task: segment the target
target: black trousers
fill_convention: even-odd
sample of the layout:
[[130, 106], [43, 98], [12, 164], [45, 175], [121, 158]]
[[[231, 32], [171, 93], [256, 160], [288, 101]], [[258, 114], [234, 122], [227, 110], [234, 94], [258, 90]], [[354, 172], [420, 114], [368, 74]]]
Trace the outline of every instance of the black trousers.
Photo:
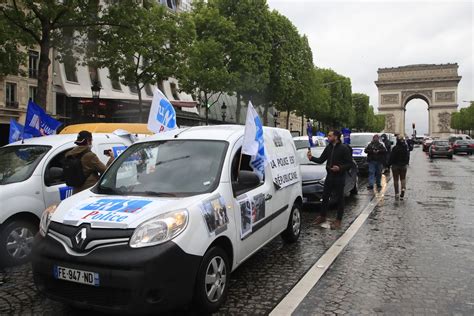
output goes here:
[[336, 175], [330, 174], [327, 175], [324, 185], [323, 198], [321, 209], [321, 216], [326, 216], [329, 206], [329, 199], [331, 198], [336, 205], [337, 203], [337, 219], [342, 220], [344, 212], [344, 206], [345, 200], [344, 196], [345, 178], [345, 173]]

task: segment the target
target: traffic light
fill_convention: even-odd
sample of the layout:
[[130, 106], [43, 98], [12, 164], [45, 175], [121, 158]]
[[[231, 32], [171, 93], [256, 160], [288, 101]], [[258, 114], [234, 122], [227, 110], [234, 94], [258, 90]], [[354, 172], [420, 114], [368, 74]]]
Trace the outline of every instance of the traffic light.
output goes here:
[[412, 123], [412, 128], [415, 129], [415, 123]]

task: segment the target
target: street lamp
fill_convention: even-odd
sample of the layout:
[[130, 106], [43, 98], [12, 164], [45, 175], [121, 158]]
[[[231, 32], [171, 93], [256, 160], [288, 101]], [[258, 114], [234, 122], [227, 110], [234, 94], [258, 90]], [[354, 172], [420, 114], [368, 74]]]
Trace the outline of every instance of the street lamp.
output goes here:
[[225, 103], [224, 101], [221, 107], [222, 119], [223, 122], [225, 122], [226, 118], [226, 112], [227, 108]]
[[95, 115], [96, 121], [98, 117], [98, 109], [99, 105], [100, 93], [101, 88], [100, 84], [98, 80], [94, 80], [91, 87], [92, 97], [94, 101], [94, 105]]

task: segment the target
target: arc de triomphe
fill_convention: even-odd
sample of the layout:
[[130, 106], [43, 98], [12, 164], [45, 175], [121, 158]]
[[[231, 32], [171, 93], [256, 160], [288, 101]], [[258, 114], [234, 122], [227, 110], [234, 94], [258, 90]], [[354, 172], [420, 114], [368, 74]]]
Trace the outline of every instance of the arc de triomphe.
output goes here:
[[405, 134], [405, 113], [407, 103], [413, 99], [422, 99], [428, 104], [429, 120], [429, 134], [435, 136], [445, 136], [451, 133], [450, 124], [451, 113], [457, 110], [458, 104], [457, 88], [461, 78], [458, 74], [458, 63], [437, 65], [431, 64], [410, 65], [392, 68], [378, 68], [378, 80], [374, 82], [378, 88], [379, 98], [379, 103], [378, 112], [386, 116], [385, 131], [388, 132]]

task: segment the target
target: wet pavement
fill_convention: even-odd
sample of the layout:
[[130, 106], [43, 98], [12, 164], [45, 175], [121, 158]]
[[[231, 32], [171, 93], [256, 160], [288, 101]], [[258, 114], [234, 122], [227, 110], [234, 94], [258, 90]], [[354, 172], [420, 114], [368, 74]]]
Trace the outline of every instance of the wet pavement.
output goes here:
[[[474, 158], [458, 155], [452, 160], [437, 160], [430, 162], [418, 147], [413, 153], [408, 183], [407, 200], [398, 202], [394, 200], [391, 184], [383, 200], [332, 266], [295, 311], [294, 315], [340, 314], [451, 314], [474, 315], [474, 237]], [[313, 207], [304, 212], [302, 234], [299, 242], [292, 245], [285, 244], [278, 238], [271, 242], [236, 270], [231, 276], [228, 300], [219, 313], [223, 315], [267, 315], [303, 276], [308, 270], [343, 233], [374, 196], [365, 190], [366, 181], [362, 177], [359, 196], [348, 198], [343, 230], [333, 231], [311, 224], [317, 214]], [[32, 282], [30, 265], [0, 270], [0, 314], [34, 314], [77, 315], [85, 313], [47, 299], [37, 293]], [[194, 314], [180, 311], [175, 314]]]
[[310, 292], [292, 315], [341, 315], [345, 314], [360, 315], [378, 314], [391, 315], [474, 315], [474, 158], [466, 156], [455, 156], [454, 160], [436, 159], [431, 162], [419, 149], [412, 154], [412, 164], [409, 169], [408, 188], [406, 200], [397, 202], [394, 198], [394, 192], [392, 187], [387, 191], [383, 203], [376, 207], [368, 220], [326, 274]]

